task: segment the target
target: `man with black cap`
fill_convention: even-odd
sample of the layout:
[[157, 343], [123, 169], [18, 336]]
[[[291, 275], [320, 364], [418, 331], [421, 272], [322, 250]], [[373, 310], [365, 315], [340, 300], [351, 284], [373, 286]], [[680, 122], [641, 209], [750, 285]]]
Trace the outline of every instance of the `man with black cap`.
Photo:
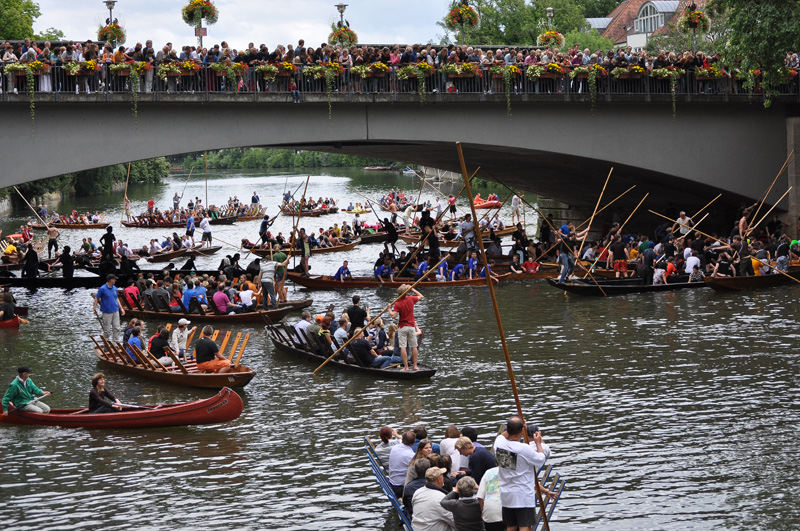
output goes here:
[[100, 318], [104, 335], [109, 339], [113, 341], [120, 337], [120, 315], [124, 316], [125, 312], [119, 305], [117, 299], [117, 289], [115, 284], [118, 277], [113, 274], [108, 274], [106, 284], [100, 287], [94, 297], [93, 313], [97, 316], [98, 304], [102, 315]]
[[11, 383], [2, 400], [3, 417], [9, 415], [9, 405], [12, 403], [17, 410], [48, 414], [51, 408], [37, 399], [43, 397], [52, 395], [49, 391], [43, 391], [35, 385], [29, 377], [32, 370], [26, 366], [22, 366], [18, 368], [18, 376]]

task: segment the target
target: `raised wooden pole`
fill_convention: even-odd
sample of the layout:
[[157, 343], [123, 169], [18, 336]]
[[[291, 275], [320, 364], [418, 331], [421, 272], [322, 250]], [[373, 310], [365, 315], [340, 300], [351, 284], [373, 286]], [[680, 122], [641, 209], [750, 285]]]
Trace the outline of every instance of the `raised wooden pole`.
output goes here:
[[129, 181], [131, 169], [131, 162], [129, 162], [127, 173], [126, 184], [124, 193], [123, 204], [123, 210], [121, 216], [121, 224], [123, 220], [123, 219], [125, 215], [125, 210], [124, 206], [127, 199], [127, 193], [129, 185]]
[[[599, 197], [592, 215], [589, 220], [589, 224], [587, 228], [587, 231], [591, 229], [591, 226], [594, 218], [600, 205], [600, 201], [601, 201], [610, 178], [613, 171], [613, 166], [609, 172], [601, 193]], [[577, 259], [580, 260], [580, 256], [584, 245], [586, 240], [585, 237], [582, 241], [577, 254]], [[588, 232], [587, 235], [588, 238]]]
[[[479, 229], [476, 224], [474, 229], [483, 260], [486, 273], [486, 279], [492, 301], [495, 316], [499, 334], [505, 358], [513, 395], [515, 402], [519, 418], [524, 421], [524, 417], [519, 396], [504, 330], [488, 262]], [[467, 193], [467, 197], [472, 198], [471, 188], [463, 153], [461, 143], [457, 141], [456, 146]], [[541, 492], [541, 488], [537, 478], [535, 482], [536, 486], [536, 493], [545, 529], [549, 531], [549, 525], [546, 514], [544, 511], [544, 503]], [[476, 219], [476, 212], [473, 201], [470, 199], [470, 203], [473, 219]], [[525, 436], [527, 438], [527, 432]]]

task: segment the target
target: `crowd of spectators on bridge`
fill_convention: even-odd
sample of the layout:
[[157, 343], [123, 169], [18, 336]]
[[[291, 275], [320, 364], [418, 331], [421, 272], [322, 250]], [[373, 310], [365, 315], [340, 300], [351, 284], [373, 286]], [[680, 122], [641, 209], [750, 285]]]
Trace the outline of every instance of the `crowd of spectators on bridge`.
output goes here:
[[[566, 49], [504, 46], [493, 49], [466, 45], [346, 46], [323, 43], [316, 47], [306, 45], [301, 38], [296, 46], [279, 44], [271, 50], [264, 44], [235, 48], [224, 41], [209, 47], [186, 45], [179, 49], [170, 42], [156, 50], [151, 40], [116, 48], [110, 43], [70, 41], [54, 49], [49, 42], [39, 43], [27, 38], [21, 43], [4, 42], [0, 58], [3, 64], [41, 62], [47, 68], [92, 61], [97, 65], [96, 72], [72, 77], [69, 84], [58, 68], [52, 68], [50, 75], [37, 75], [35, 90], [43, 92], [56, 91], [129, 91], [132, 85], [127, 78], [115, 79], [107, 69], [110, 64], [140, 62], [145, 64], [139, 92], [159, 91], [264, 92], [325, 92], [325, 82], [303, 77], [303, 70], [310, 66], [337, 63], [343, 67], [334, 90], [344, 92], [417, 92], [417, 79], [375, 78], [368, 81], [353, 73], [352, 68], [363, 65], [385, 65], [387, 71], [395, 72], [404, 66], [424, 64], [440, 74], [431, 76], [427, 91], [499, 92], [506, 89], [496, 75], [488, 75], [492, 67], [512, 65], [521, 70], [508, 88], [516, 92], [533, 91], [525, 81], [527, 70], [532, 67], [544, 67], [549, 71], [561, 71], [564, 77], [558, 84], [547, 85], [547, 91], [561, 91], [565, 84], [575, 85], [566, 74], [577, 68], [602, 67], [601, 81], [605, 81], [615, 69], [624, 69], [645, 76], [654, 71], [677, 70], [684, 75], [698, 71], [711, 74], [736, 93], [737, 70], [724, 64], [719, 54], [708, 56], [701, 52], [661, 50], [657, 55], [627, 47], [608, 51], [583, 49], [576, 44]], [[156, 66], [166, 63], [191, 64], [196, 72], [184, 78], [158, 79]], [[477, 80], [448, 82], [447, 65], [464, 65], [468, 63], [476, 65]], [[268, 64], [293, 66], [294, 73], [281, 79], [267, 81], [256, 73], [256, 67]], [[0, 88], [20, 92], [26, 87], [25, 77], [7, 73]], [[236, 70], [236, 76], [215, 75], [213, 65], [245, 65]], [[788, 53], [786, 59], [787, 75], [795, 75], [799, 65], [797, 53]], [[720, 85], [705, 84], [702, 88], [719, 90]]]

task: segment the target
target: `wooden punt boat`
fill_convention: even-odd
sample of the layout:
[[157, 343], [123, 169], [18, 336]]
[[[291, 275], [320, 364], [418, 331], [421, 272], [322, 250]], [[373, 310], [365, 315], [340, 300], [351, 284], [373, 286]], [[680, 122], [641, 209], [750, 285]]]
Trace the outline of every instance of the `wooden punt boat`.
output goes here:
[[296, 300], [291, 301], [289, 299], [285, 302], [279, 304], [277, 308], [281, 309], [287, 308], [291, 311], [295, 311], [303, 309], [312, 305], [314, 300], [309, 298], [310, 299]]
[[[418, 243], [421, 237], [421, 233], [416, 231], [408, 235], [404, 234], [400, 234], [398, 235], [400, 239], [407, 243], [414, 244]], [[500, 237], [511, 234], [516, 231], [516, 227], [509, 227], [494, 232], [495, 236]], [[446, 246], [444, 245], [454, 246], [461, 243], [464, 240], [447, 240], [440, 237], [440, 246]], [[491, 232], [487, 231], [483, 231], [481, 232], [484, 242], [488, 242], [487, 245], [493, 243], [489, 240]]]
[[[91, 223], [87, 224], [83, 223], [76, 223], [72, 224], [63, 222], [61, 223], [50, 223], [49, 227], [54, 227], [60, 229], [104, 229], [110, 225], [110, 223]], [[47, 230], [46, 226], [40, 223], [31, 223], [31, 228], [38, 230]]]
[[5, 328], [19, 328], [20, 324], [20, 319], [18, 315], [14, 315], [14, 317], [10, 319], [0, 320], [0, 329]]
[[481, 209], [500, 208], [503, 204], [499, 201], [484, 201], [484, 202], [477, 204], [473, 205], [475, 209]]
[[[325, 361], [328, 356], [314, 351], [306, 342], [299, 346], [301, 342], [299, 334], [294, 327], [284, 324], [276, 326], [268, 326], [269, 336], [277, 351], [293, 357], [310, 361], [317, 365]], [[411, 380], [430, 378], [435, 375], [437, 369], [418, 363], [419, 371], [404, 371], [399, 367], [389, 367], [382, 369], [367, 367], [359, 363], [349, 363], [342, 361], [331, 360], [325, 367], [362, 374], [376, 379]]]
[[356, 208], [349, 210], [345, 209], [341, 211], [344, 213], [349, 214], [364, 214], [372, 212], [372, 209]]
[[[112, 367], [120, 371], [139, 376], [151, 380], [155, 380], [188, 387], [218, 389], [226, 387], [241, 387], [246, 385], [257, 375], [255, 370], [240, 364], [241, 358], [250, 334], [237, 333], [233, 344], [229, 352], [225, 352], [233, 332], [226, 331], [219, 352], [229, 360], [234, 368], [233, 372], [217, 373], [199, 371], [195, 361], [180, 360], [167, 346], [165, 350], [175, 365], [165, 366], [147, 351], [131, 346], [136, 359], [118, 342], [113, 342], [100, 335], [100, 341], [90, 336], [95, 345], [93, 351], [102, 364]], [[220, 334], [220, 330], [216, 330], [211, 339], [216, 341]], [[244, 339], [239, 347], [243, 334]]]
[[[415, 280], [412, 278], [404, 277], [391, 281], [386, 280], [382, 283], [372, 277], [354, 277], [350, 280], [343, 282], [334, 280], [332, 276], [313, 276], [305, 277], [300, 274], [291, 272], [287, 272], [287, 279], [307, 288], [320, 289], [325, 289], [382, 288], [397, 288], [404, 284], [412, 284]], [[440, 287], [478, 286], [485, 285], [485, 279], [481, 278], [475, 279], [465, 279], [454, 281], [446, 281], [426, 280], [419, 284], [417, 288]], [[433, 278], [432, 274], [429, 278]]]
[[[7, 262], [3, 261], [0, 264], [0, 272], [11, 271], [17, 271], [22, 270], [25, 264], [24, 260], [22, 261], [11, 261]], [[46, 259], [40, 258], [39, 263], [39, 270], [43, 271], [47, 271], [47, 265], [51, 265], [51, 269], [61, 268], [61, 265], [56, 263], [57, 258]], [[7, 257], [3, 256], [3, 260]]]
[[[311, 255], [347, 251], [351, 250], [361, 242], [360, 238], [349, 243], [332, 247], [320, 248], [320, 247], [311, 249]], [[252, 248], [251, 250], [253, 254], [264, 257], [268, 257], [270, 253], [269, 249], [257, 248]], [[287, 248], [282, 251], [289, 256], [300, 256], [301, 252], [297, 249], [288, 250]]]
[[[278, 321], [284, 317], [295, 308], [290, 306], [277, 309], [278, 310], [261, 310], [230, 315], [215, 313], [210, 309], [203, 313], [173, 312], [157, 311], [135, 308], [125, 309], [127, 315], [145, 320], [158, 318], [173, 321], [183, 318], [193, 321], [214, 323], [220, 325], [251, 323], [261, 323]], [[212, 304], [209, 308], [213, 308]]]
[[389, 237], [388, 233], [378, 231], [380, 232], [368, 233], [362, 233], [360, 236], [361, 244], [375, 243], [379, 243], [388, 241]]
[[602, 290], [595, 283], [588, 279], [570, 282], [558, 283], [556, 279], [548, 278], [547, 281], [552, 286], [570, 293], [586, 296], [604, 296], [604, 291], [606, 296], [619, 295], [623, 295], [635, 293], [660, 292], [671, 291], [683, 289], [691, 289], [702, 288], [707, 285], [702, 282], [678, 282], [656, 285], [644, 285], [642, 279], [638, 279], [640, 283], [601, 283]]
[[307, 217], [316, 217], [321, 216], [323, 212], [319, 210], [309, 210], [297, 211], [290, 209], [280, 208], [280, 212], [286, 215], [292, 216]]
[[209, 247], [193, 247], [188, 249], [185, 254], [188, 256], [206, 256], [214, 254], [222, 249], [222, 246], [211, 246]]
[[791, 268], [787, 273], [788, 277], [779, 273], [765, 275], [732, 277], [706, 277], [704, 283], [716, 291], [739, 291], [755, 289], [759, 289], [790, 284], [794, 283], [792, 279], [800, 280], [800, 268]]
[[212, 225], [230, 225], [236, 222], [239, 218], [234, 215], [229, 216], [223, 216], [215, 218], [209, 218], [209, 223]]
[[206, 399], [180, 403], [150, 406], [126, 407], [120, 412], [104, 413], [89, 413], [87, 409], [54, 409], [48, 414], [11, 410], [8, 416], [2, 417], [2, 422], [9, 424], [56, 426], [68, 428], [107, 429], [151, 428], [223, 423], [239, 418], [243, 409], [242, 398], [230, 388], [224, 387], [215, 395]]
[[187, 253], [188, 248], [182, 248], [175, 251], [171, 251], [154, 254], [146, 259], [148, 262], [153, 263], [167, 262], [179, 257]]
[[185, 228], [187, 222], [173, 222], [150, 224], [145, 224], [138, 222], [121, 221], [122, 225], [126, 227], [133, 228], [163, 229], [166, 228]]

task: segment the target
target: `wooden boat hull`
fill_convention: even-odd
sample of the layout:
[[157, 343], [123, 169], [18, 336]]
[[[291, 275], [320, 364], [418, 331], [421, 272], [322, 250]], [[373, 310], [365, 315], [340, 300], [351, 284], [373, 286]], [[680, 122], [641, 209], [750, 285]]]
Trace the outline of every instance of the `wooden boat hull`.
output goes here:
[[125, 364], [110, 356], [95, 345], [93, 351], [102, 364], [116, 369], [120, 371], [149, 379], [187, 387], [214, 389], [221, 389], [225, 387], [242, 387], [248, 384], [256, 375], [256, 370], [239, 364], [237, 372], [225, 373], [203, 373], [197, 372], [196, 365], [184, 364], [189, 372], [185, 374], [177, 368], [171, 368], [167, 371], [150, 369], [141, 365], [135, 365]]
[[322, 211], [314, 210], [310, 210], [296, 211], [284, 209], [280, 209], [280, 212], [285, 215], [297, 217], [297, 216], [302, 217], [318, 217], [322, 215]]
[[640, 284], [636, 285], [626, 284], [613, 284], [601, 283], [599, 287], [591, 281], [572, 282], [558, 283], [556, 279], [548, 278], [547, 281], [552, 286], [570, 293], [586, 296], [601, 296], [624, 295], [636, 293], [658, 292], [673, 291], [683, 289], [693, 289], [706, 287], [704, 282], [682, 282], [654, 285], [648, 285]]
[[171, 251], [163, 253], [156, 254], [149, 257], [146, 260], [151, 263], [155, 263], [168, 262], [176, 258], [179, 258], [187, 253], [188, 249], [183, 248], [176, 251]]
[[188, 256], [206, 256], [214, 254], [222, 249], [222, 246], [210, 246], [212, 247], [195, 248], [191, 248], [187, 250], [185, 254]]
[[761, 289], [795, 283], [792, 279], [800, 280], [800, 269], [791, 270], [787, 273], [789, 277], [778, 273], [766, 275], [741, 277], [705, 277], [705, 284], [717, 291], [739, 291], [755, 289]]
[[20, 320], [19, 316], [15, 315], [12, 319], [0, 320], [0, 329], [7, 328], [19, 328], [20, 324]]
[[500, 208], [502, 205], [502, 203], [498, 201], [485, 201], [485, 202], [478, 204], [474, 205], [475, 210], [476, 209], [481, 209]]
[[[110, 225], [110, 223], [74, 224], [59, 223], [51, 223], [49, 227], [54, 227], [58, 229], [104, 229]], [[46, 226], [39, 223], [35, 223], [30, 226], [36, 230], [47, 230]]]
[[186, 222], [166, 223], [151, 225], [146, 225], [140, 224], [136, 222], [122, 221], [122, 225], [129, 228], [161, 229], [168, 228], [186, 228]]
[[[359, 239], [347, 244], [334, 247], [318, 248], [311, 249], [311, 255], [347, 251], [351, 250], [360, 243], [360, 239]], [[252, 253], [264, 257], [268, 257], [271, 252], [267, 249], [251, 249]], [[293, 249], [291, 250], [282, 250], [288, 256], [300, 256], [301, 252], [297, 249]]]
[[46, 276], [33, 278], [25, 277], [16, 277], [0, 278], [0, 284], [7, 285], [11, 287], [18, 287], [31, 289], [48, 288], [74, 289], [77, 288], [99, 288], [105, 281], [96, 276], [77, 276], [70, 278]]
[[228, 315], [217, 315], [208, 310], [204, 316], [198, 313], [168, 312], [159, 312], [147, 310], [125, 308], [126, 315], [143, 319], [165, 319], [177, 322], [178, 319], [185, 318], [191, 321], [205, 322], [221, 324], [252, 323], [262, 323], [279, 321], [295, 308], [289, 307], [285, 307], [274, 310], [261, 310], [254, 312], [250, 312]]
[[216, 218], [210, 218], [208, 222], [212, 225], [229, 225], [234, 224], [239, 218], [233, 214], [232, 216], [224, 216]]
[[[382, 283], [376, 280], [372, 277], [353, 277], [353, 279], [342, 282], [334, 280], [332, 276], [304, 277], [298, 273], [288, 272], [287, 279], [307, 288], [318, 289], [328, 289], [379, 288], [397, 288], [404, 284], [413, 284], [414, 279], [410, 278], [402, 278], [392, 281], [386, 280]], [[479, 278], [470, 280], [445, 281], [427, 280], [418, 285], [418, 288], [441, 287], [480, 286], [485, 284], [485, 279]]]
[[278, 308], [281, 309], [287, 308], [291, 311], [295, 311], [303, 309], [312, 305], [313, 303], [313, 299], [308, 299], [289, 301], [288, 299], [287, 301], [278, 305]]
[[[324, 367], [362, 374], [376, 379], [399, 380], [414, 380], [431, 378], [435, 375], [436, 369], [420, 363], [418, 371], [404, 371], [398, 367], [382, 369], [364, 367], [360, 365], [331, 360]], [[276, 351], [298, 359], [308, 360], [319, 366], [327, 357], [295, 346], [291, 342], [287, 332], [278, 327], [268, 326], [269, 334]]]
[[377, 232], [366, 234], [362, 233], [360, 236], [361, 244], [375, 243], [379, 243], [388, 241], [389, 237], [388, 233], [382, 232]]
[[89, 413], [84, 409], [52, 409], [49, 414], [44, 414], [12, 410], [8, 416], [3, 417], [1, 421], [8, 424], [55, 426], [70, 428], [103, 429], [127, 429], [150, 428], [224, 423], [236, 419], [241, 415], [243, 408], [242, 399], [236, 392], [224, 386], [216, 395], [207, 399], [167, 405], [147, 406], [143, 409], [133, 408], [111, 413]]

